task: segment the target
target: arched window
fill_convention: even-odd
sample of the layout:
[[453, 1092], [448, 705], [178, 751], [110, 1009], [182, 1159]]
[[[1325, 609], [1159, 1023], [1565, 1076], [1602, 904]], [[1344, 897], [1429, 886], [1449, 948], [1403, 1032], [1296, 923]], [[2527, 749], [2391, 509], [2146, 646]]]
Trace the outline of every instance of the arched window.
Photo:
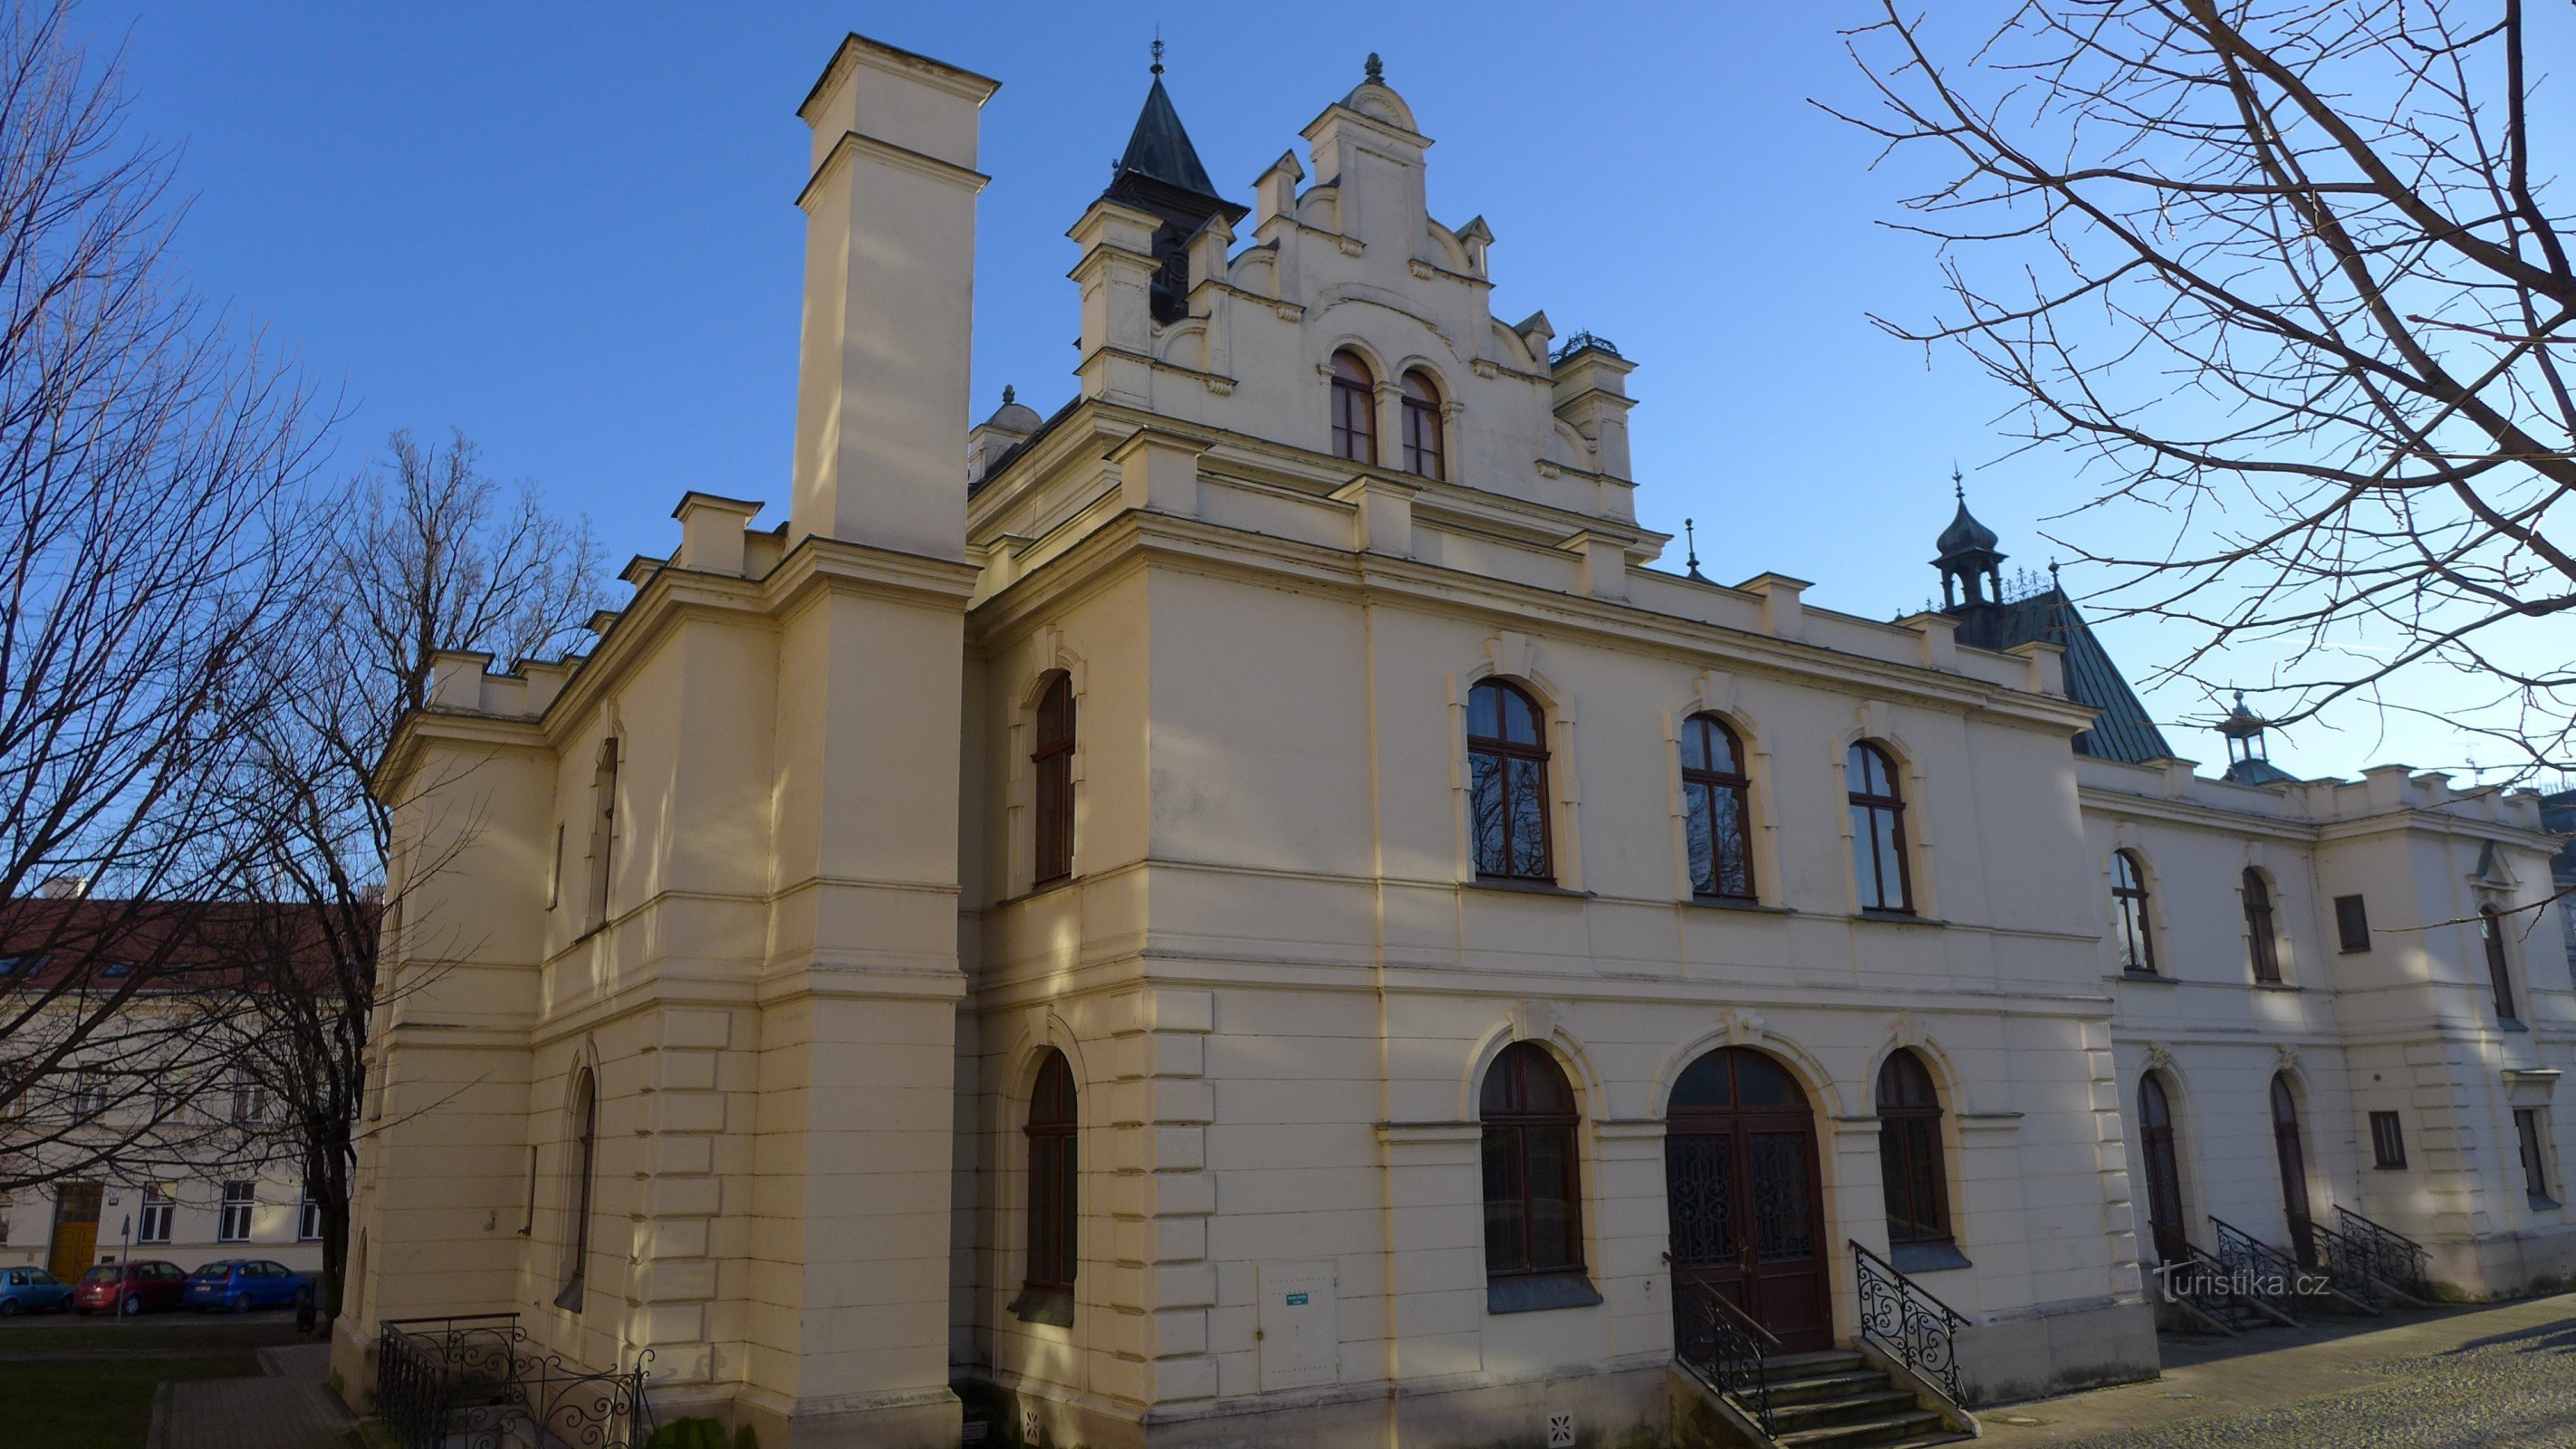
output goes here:
[[2184, 1231], [2174, 1127], [2167, 1092], [2155, 1071], [2141, 1077], [2138, 1092], [2143, 1167], [2146, 1175], [2146, 1203], [2151, 1237], [2157, 1249], [2159, 1261], [2178, 1265], [2189, 1260], [2190, 1251]]
[[2267, 882], [2259, 870], [2248, 866], [2242, 873], [2241, 891], [2253, 976], [2258, 983], [2277, 984], [2282, 983], [2275, 930], [2274, 910]]
[[1033, 884], [1042, 885], [1066, 878], [1071, 874], [1074, 838], [1072, 765], [1076, 741], [1076, 709], [1068, 676], [1060, 671], [1049, 679], [1038, 706], [1032, 759], [1035, 789], [1033, 819], [1034, 863]]
[[1427, 376], [1419, 372], [1407, 372], [1402, 379], [1402, 416], [1405, 471], [1431, 479], [1445, 479], [1445, 457], [1443, 447], [1440, 395]]
[[1508, 681], [1488, 680], [1478, 683], [1470, 693], [1467, 729], [1470, 764], [1470, 814], [1476, 872], [1483, 877], [1544, 881], [1554, 879], [1549, 843], [1547, 791], [1547, 751], [1543, 743], [1543, 713], [1527, 691]]
[[2147, 975], [2155, 973], [2145, 872], [2132, 851], [2119, 850], [2112, 856], [2113, 900], [2117, 941], [2123, 970]]
[[1903, 827], [1904, 804], [1893, 759], [1880, 745], [1864, 740], [1849, 747], [1846, 766], [1855, 877], [1861, 909], [1909, 914], [1914, 911]]
[[1332, 451], [1341, 458], [1372, 465], [1377, 462], [1374, 422], [1375, 396], [1374, 378], [1366, 365], [1352, 352], [1340, 351], [1332, 357], [1331, 406]]
[[1583, 1267], [1575, 1127], [1578, 1119], [1572, 1090], [1563, 1072], [1546, 1051], [1531, 1042], [1518, 1042], [1504, 1049], [1487, 1071], [1481, 1095], [1482, 1150], [1486, 1253], [1489, 1277], [1580, 1271]]
[[602, 743], [595, 767], [589, 874], [590, 894], [586, 906], [589, 929], [603, 928], [609, 918], [609, 891], [611, 887], [621, 741], [611, 736]]
[[1755, 895], [1751, 855], [1749, 788], [1740, 741], [1728, 724], [1701, 713], [1684, 721], [1681, 754], [1692, 887], [1696, 895], [1750, 901]]
[[1901, 1048], [1890, 1054], [1878, 1074], [1875, 1099], [1880, 1120], [1880, 1151], [1890, 1245], [1946, 1243], [1952, 1239], [1942, 1161], [1941, 1110], [1935, 1086], [1927, 1068], [1913, 1051]]
[[2480, 908], [2480, 928], [2483, 951], [2493, 993], [2496, 1014], [2499, 1022], [2518, 1022], [2501, 917], [2495, 907], [2488, 905]]
[[1068, 1062], [1060, 1051], [1048, 1050], [1039, 1066], [1024, 1131], [1027, 1144], [1026, 1266], [1022, 1296], [1015, 1308], [1024, 1319], [1062, 1325], [1071, 1322], [1071, 1294], [1078, 1264], [1078, 1197], [1077, 1092]]
[[571, 1120], [575, 1127], [568, 1198], [572, 1216], [563, 1273], [563, 1286], [554, 1301], [556, 1306], [578, 1314], [584, 1309], [587, 1261], [590, 1251], [596, 1173], [597, 1123], [598, 1110], [596, 1076], [586, 1067], [576, 1077], [571, 1104]]

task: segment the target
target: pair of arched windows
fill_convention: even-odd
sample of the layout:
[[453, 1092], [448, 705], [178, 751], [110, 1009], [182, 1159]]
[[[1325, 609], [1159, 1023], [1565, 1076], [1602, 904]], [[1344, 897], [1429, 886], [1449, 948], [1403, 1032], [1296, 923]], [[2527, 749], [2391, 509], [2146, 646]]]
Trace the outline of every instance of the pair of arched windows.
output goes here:
[[[1376, 466], [1379, 460], [1376, 421], [1376, 383], [1370, 367], [1355, 353], [1344, 349], [1333, 354], [1331, 381], [1331, 433], [1333, 454], [1347, 460]], [[1437, 480], [1446, 478], [1443, 436], [1440, 391], [1427, 375], [1416, 369], [1405, 373], [1401, 381], [1402, 468], [1406, 472]]]
[[[2144, 864], [2134, 850], [2115, 850], [2111, 861], [2114, 943], [2124, 972], [2141, 975], [2156, 975], [2149, 888]], [[2240, 897], [2252, 975], [2257, 984], [2283, 985], [2276, 916], [2269, 881], [2257, 868], [2247, 867], [2240, 875]]]

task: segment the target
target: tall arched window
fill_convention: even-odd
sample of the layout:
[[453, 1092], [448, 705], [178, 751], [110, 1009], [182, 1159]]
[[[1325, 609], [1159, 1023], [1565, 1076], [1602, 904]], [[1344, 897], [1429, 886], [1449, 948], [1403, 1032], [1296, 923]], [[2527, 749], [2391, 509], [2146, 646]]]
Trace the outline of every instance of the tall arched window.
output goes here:
[[2146, 1203], [2151, 1237], [2157, 1249], [2159, 1261], [2170, 1264], [2186, 1263], [2190, 1255], [2184, 1224], [2173, 1120], [2167, 1092], [2155, 1071], [2142, 1076], [2138, 1090], [2142, 1156], [2146, 1179]]
[[2518, 1022], [2501, 917], [2495, 907], [2487, 905], [2480, 908], [2480, 930], [2485, 962], [2489, 973], [2498, 1022]]
[[1375, 384], [1369, 368], [1353, 353], [1341, 350], [1332, 357], [1331, 404], [1331, 428], [1333, 453], [1342, 458], [1372, 465], [1378, 462], [1374, 428]]
[[1481, 1094], [1482, 1150], [1486, 1253], [1489, 1277], [1580, 1272], [1583, 1266], [1575, 1125], [1578, 1119], [1573, 1093], [1564, 1073], [1543, 1048], [1527, 1041], [1504, 1048], [1487, 1072]]
[[1942, 1160], [1941, 1109], [1932, 1075], [1914, 1051], [1901, 1048], [1890, 1054], [1877, 1076], [1876, 1102], [1880, 1123], [1880, 1151], [1890, 1245], [1946, 1243], [1952, 1240]]
[[1859, 741], [1848, 748], [1846, 768], [1854, 870], [1861, 909], [1909, 914], [1913, 912], [1903, 819], [1905, 807], [1893, 758], [1875, 742]]
[[584, 1308], [587, 1263], [591, 1245], [598, 1125], [597, 1085], [594, 1072], [584, 1067], [576, 1077], [571, 1104], [571, 1121], [575, 1127], [568, 1198], [572, 1216], [562, 1277], [563, 1283], [554, 1305], [579, 1314]]
[[1421, 372], [1407, 372], [1402, 379], [1402, 416], [1405, 471], [1432, 479], [1445, 479], [1445, 459], [1442, 437], [1441, 401], [1435, 385]]
[[602, 742], [595, 766], [593, 808], [589, 869], [590, 894], [586, 906], [589, 929], [603, 928], [609, 918], [609, 891], [611, 887], [621, 742], [612, 736]]
[[1528, 692], [1511, 682], [1491, 679], [1476, 684], [1469, 697], [1467, 732], [1470, 764], [1470, 819], [1476, 872], [1483, 877], [1542, 881], [1554, 879], [1549, 842], [1547, 790], [1547, 751], [1543, 742], [1543, 713]]
[[2253, 976], [2258, 983], [2277, 984], [2282, 982], [2278, 953], [2274, 910], [2267, 882], [2259, 870], [2248, 866], [2241, 875], [2241, 891]]
[[1070, 877], [1074, 838], [1072, 765], [1076, 741], [1076, 709], [1068, 676], [1060, 671], [1049, 678], [1037, 710], [1034, 747], [1031, 755], [1034, 777], [1033, 841], [1034, 853], [1033, 884], [1040, 885]]
[[2153, 975], [2155, 968], [2150, 930], [2149, 900], [2144, 871], [2133, 851], [2119, 850], [2112, 856], [2112, 889], [2117, 943], [2124, 971]]
[[1681, 757], [1692, 886], [1695, 895], [1751, 901], [1755, 896], [1751, 854], [1749, 788], [1740, 741], [1729, 726], [1714, 717], [1700, 713], [1683, 722]]
[[1039, 1066], [1024, 1130], [1027, 1145], [1026, 1264], [1022, 1296], [1014, 1307], [1023, 1319], [1063, 1325], [1071, 1323], [1072, 1289], [1078, 1265], [1078, 1197], [1077, 1092], [1068, 1061], [1060, 1051], [1048, 1050]]

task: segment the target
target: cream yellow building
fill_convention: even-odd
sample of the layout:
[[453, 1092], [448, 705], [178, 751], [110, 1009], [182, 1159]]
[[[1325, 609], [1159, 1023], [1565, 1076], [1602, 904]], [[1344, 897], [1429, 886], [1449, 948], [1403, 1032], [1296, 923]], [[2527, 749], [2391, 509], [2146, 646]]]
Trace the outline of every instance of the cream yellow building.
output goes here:
[[[2576, 1032], [2555, 917], [2509, 916], [2517, 1017], [2496, 1021], [2476, 913], [2545, 897], [2549, 849], [2532, 802], [2385, 771], [2357, 783], [2211, 782], [2171, 756], [2061, 595], [2000, 602], [2000, 544], [1961, 510], [1941, 549], [1951, 606], [1888, 623], [1818, 607], [1782, 574], [1725, 586], [1654, 567], [1670, 540], [1637, 522], [1625, 356], [1600, 339], [1490, 315], [1489, 227], [1426, 213], [1426, 135], [1375, 63], [1233, 202], [1209, 180], [1157, 78], [1116, 182], [1071, 227], [1079, 385], [1052, 417], [1013, 402], [967, 426], [980, 75], [851, 36], [801, 107], [813, 135], [796, 466], [776, 528], [755, 501], [684, 495], [675, 552], [632, 568], [633, 597], [583, 658], [512, 665], [452, 654], [381, 771], [402, 822], [385, 1008], [337, 1372], [363, 1401], [381, 1320], [515, 1310], [534, 1341], [599, 1369], [648, 1361], [656, 1411], [755, 1424], [765, 1445], [955, 1445], [964, 1425], [1051, 1445], [1654, 1443], [1675, 1432], [1676, 1295], [1719, 1293], [1793, 1354], [1854, 1342], [1864, 1253], [1959, 1310], [1960, 1397], [1977, 1402], [2156, 1371], [2150, 1219], [2207, 1250], [2209, 1214], [2290, 1249], [2268, 1081], [2295, 1088], [2312, 1224], [2344, 1205], [2428, 1246], [2443, 1284], [2483, 1295], [2570, 1271], [2576, 1239], [2512, 1153], [2535, 1130], [2556, 1182], [2551, 1094]], [[2279, 984], [2249, 975], [2245, 870], [2272, 882]], [[2335, 954], [2333, 898], [2366, 895], [2374, 949]], [[2407, 1167], [2369, 1168], [2370, 1111], [2404, 1113]], [[2131, 1127], [2151, 1076], [2168, 1106], [2152, 1144]], [[2153, 965], [2124, 956], [2123, 921], [2144, 920]], [[2146, 873], [2146, 897], [2113, 892], [2117, 858]]]

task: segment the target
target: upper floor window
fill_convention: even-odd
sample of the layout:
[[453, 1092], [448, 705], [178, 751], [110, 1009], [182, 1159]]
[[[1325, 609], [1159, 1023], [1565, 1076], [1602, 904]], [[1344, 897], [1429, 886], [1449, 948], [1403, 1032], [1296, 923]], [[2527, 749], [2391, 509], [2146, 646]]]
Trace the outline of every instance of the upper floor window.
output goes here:
[[1543, 1048], [1526, 1041], [1507, 1046], [1488, 1070], [1481, 1092], [1482, 1160], [1486, 1255], [1489, 1277], [1577, 1271], [1583, 1267], [1575, 1128], [1578, 1118], [1574, 1096], [1563, 1071]]
[[1547, 794], [1547, 751], [1543, 743], [1543, 713], [1531, 696], [1517, 684], [1488, 679], [1475, 685], [1469, 697], [1467, 736], [1470, 765], [1470, 818], [1476, 871], [1482, 877], [1552, 881]]
[[2277, 984], [2282, 982], [2277, 945], [2274, 911], [2267, 881], [2259, 870], [2249, 867], [2242, 872], [2241, 893], [2253, 976], [2258, 983]]
[[2122, 970], [2144, 974], [2155, 973], [2145, 873], [2137, 856], [2129, 850], [2119, 850], [2112, 856], [2112, 894]]
[[2367, 952], [2373, 949], [2364, 896], [2348, 895], [2335, 898], [2334, 904], [2340, 949], [2347, 953]]
[[1902, 1047], [1890, 1054], [1877, 1077], [1876, 1100], [1880, 1126], [1880, 1153], [1890, 1245], [1949, 1242], [1952, 1238], [1943, 1173], [1939, 1098], [1930, 1073], [1916, 1053]]
[[1078, 1264], [1078, 1177], [1076, 1088], [1068, 1061], [1060, 1051], [1048, 1050], [1039, 1067], [1024, 1129], [1027, 1147], [1026, 1260], [1022, 1298], [1016, 1309], [1025, 1318], [1065, 1325], [1070, 1322], [1071, 1294]]
[[2551, 1208], [2558, 1206], [2550, 1185], [2546, 1121], [2540, 1108], [2518, 1108], [2513, 1110], [2520, 1159], [2525, 1178], [2527, 1196], [2532, 1207]]
[[1374, 465], [1378, 461], [1374, 427], [1375, 411], [1375, 384], [1370, 370], [1354, 353], [1343, 351], [1335, 353], [1332, 360], [1331, 411], [1333, 453], [1344, 459]]
[[2518, 1022], [2501, 917], [2492, 905], [2480, 907], [2480, 930], [2485, 962], [2490, 978], [2497, 1018], [2501, 1022]]
[[1430, 479], [1445, 479], [1445, 457], [1443, 448], [1441, 402], [1438, 392], [1427, 376], [1419, 372], [1409, 372], [1402, 378], [1402, 416], [1405, 471]]
[[1073, 759], [1076, 743], [1076, 708], [1068, 675], [1058, 672], [1049, 679], [1037, 709], [1034, 747], [1031, 756], [1035, 776], [1033, 884], [1041, 885], [1067, 878], [1071, 873], [1073, 853]]
[[1874, 742], [1862, 741], [1849, 746], [1846, 767], [1855, 878], [1861, 909], [1910, 914], [1914, 911], [1903, 827], [1905, 807], [1893, 758]]
[[1681, 757], [1692, 887], [1696, 895], [1749, 901], [1755, 897], [1750, 842], [1749, 787], [1740, 740], [1727, 724], [1709, 715], [1692, 715], [1683, 725]]
[[613, 737], [603, 741], [595, 768], [593, 810], [589, 867], [588, 928], [595, 930], [605, 926], [609, 917], [608, 896], [612, 875], [620, 751], [620, 742]]

